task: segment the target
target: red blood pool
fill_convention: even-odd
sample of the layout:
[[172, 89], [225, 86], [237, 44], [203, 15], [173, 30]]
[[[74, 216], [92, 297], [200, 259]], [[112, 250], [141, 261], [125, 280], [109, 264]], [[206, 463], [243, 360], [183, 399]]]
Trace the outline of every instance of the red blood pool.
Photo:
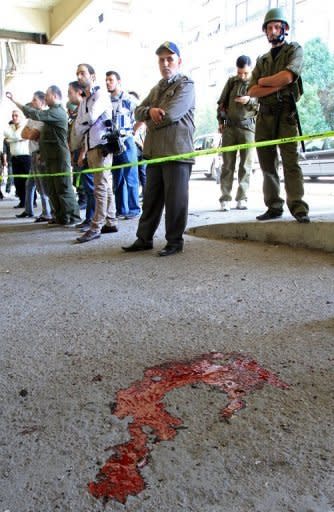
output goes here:
[[147, 431], [151, 431], [155, 438], [156, 442], [170, 440], [176, 436], [178, 427], [182, 425], [182, 420], [168, 413], [162, 401], [166, 394], [173, 389], [198, 383], [205, 383], [227, 394], [228, 400], [227, 404], [219, 414], [222, 420], [228, 420], [239, 410], [247, 406], [241, 397], [268, 384], [283, 389], [288, 389], [288, 385], [271, 372], [262, 367], [248, 355], [236, 353], [221, 353], [215, 352], [205, 354], [188, 361], [175, 361], [147, 369], [142, 380], [134, 382], [129, 388], [117, 392], [116, 404], [113, 414], [120, 419], [131, 416], [133, 421], [129, 426], [130, 441], [114, 446], [112, 455], [97, 474], [96, 481], [88, 484], [89, 492], [96, 498], [114, 499], [124, 504], [128, 496], [140, 493], [146, 487], [140, 471], [148, 462], [148, 457], [152, 448]]

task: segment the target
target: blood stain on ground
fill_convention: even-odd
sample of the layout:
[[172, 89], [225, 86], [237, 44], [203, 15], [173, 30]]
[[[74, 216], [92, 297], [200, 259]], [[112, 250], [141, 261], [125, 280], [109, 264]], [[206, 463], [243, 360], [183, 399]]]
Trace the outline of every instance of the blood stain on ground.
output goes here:
[[162, 400], [169, 391], [183, 386], [204, 383], [214, 387], [227, 394], [228, 402], [220, 413], [221, 420], [227, 421], [238, 411], [246, 406], [242, 397], [256, 390], [262, 389], [266, 383], [282, 389], [290, 387], [276, 375], [262, 367], [250, 356], [238, 353], [227, 353], [211, 352], [187, 361], [176, 361], [146, 369], [143, 380], [134, 382], [130, 387], [118, 392], [113, 414], [120, 419], [133, 417], [128, 429], [131, 440], [113, 447], [113, 455], [109, 458], [96, 476], [96, 481], [88, 484], [89, 491], [95, 498], [114, 499], [124, 504], [128, 496], [138, 494], [146, 487], [140, 471], [148, 462], [148, 458], [152, 447], [149, 438], [148, 429], [155, 437], [155, 442], [170, 440], [174, 438], [183, 422], [178, 418], [169, 414], [166, 410]]

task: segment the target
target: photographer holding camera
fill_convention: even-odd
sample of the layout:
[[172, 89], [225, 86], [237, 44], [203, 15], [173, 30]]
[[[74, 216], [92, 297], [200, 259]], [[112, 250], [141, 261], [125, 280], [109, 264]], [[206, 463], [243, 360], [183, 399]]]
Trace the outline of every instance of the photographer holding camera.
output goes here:
[[[76, 74], [79, 84], [83, 86], [84, 90], [84, 98], [80, 104], [77, 117], [75, 123], [75, 131], [79, 139], [84, 140], [89, 168], [103, 168], [112, 164], [113, 155], [108, 145], [107, 135], [110, 130], [108, 126], [112, 117], [112, 108], [110, 99], [105, 89], [95, 85], [95, 70], [91, 65], [83, 63], [78, 65]], [[82, 243], [91, 241], [100, 237], [102, 233], [112, 233], [118, 231], [116, 217], [116, 212], [115, 201], [112, 186], [112, 177], [109, 168], [98, 172], [94, 172], [94, 185], [95, 207], [94, 215], [89, 229], [81, 236], [77, 238], [77, 242]], [[81, 154], [81, 159], [85, 156]]]
[[[106, 74], [106, 83], [107, 89], [110, 94], [113, 111], [113, 122], [118, 132], [120, 139], [124, 146], [124, 151], [114, 155], [114, 164], [117, 165], [125, 164], [137, 161], [137, 150], [134, 137], [134, 125], [135, 123], [134, 112], [137, 105], [133, 97], [122, 90], [121, 82], [121, 78], [118, 72], [109, 70]], [[113, 173], [113, 181], [116, 203], [116, 210], [119, 217], [128, 219], [138, 217], [140, 212], [139, 197], [138, 165], [133, 166], [116, 169]]]

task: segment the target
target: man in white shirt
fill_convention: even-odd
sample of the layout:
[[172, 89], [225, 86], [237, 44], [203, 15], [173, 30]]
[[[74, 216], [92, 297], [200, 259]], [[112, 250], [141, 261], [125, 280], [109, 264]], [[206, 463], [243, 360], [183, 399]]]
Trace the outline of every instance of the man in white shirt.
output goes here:
[[25, 208], [25, 188], [26, 178], [22, 178], [18, 175], [28, 175], [31, 167], [31, 156], [29, 146], [29, 141], [22, 138], [22, 131], [26, 123], [25, 117], [23, 115], [19, 110], [12, 110], [12, 121], [4, 132], [4, 136], [10, 147], [10, 151], [12, 158], [12, 166], [14, 178], [14, 183], [16, 190], [16, 194], [19, 199], [19, 204], [15, 208]]
[[[84, 63], [78, 65], [77, 72], [77, 81], [85, 88], [85, 96], [80, 104], [76, 121], [75, 122], [75, 130], [78, 137], [86, 140], [87, 153], [87, 157], [89, 168], [100, 168], [111, 166], [112, 162], [112, 154], [105, 155], [102, 146], [106, 142], [103, 138], [106, 132], [106, 121], [112, 117], [112, 105], [106, 89], [95, 85], [95, 70], [91, 65]], [[94, 172], [94, 185], [95, 209], [90, 229], [85, 231], [83, 235], [77, 238], [77, 242], [82, 243], [91, 241], [100, 237], [102, 233], [118, 231], [117, 225], [115, 200], [112, 188], [112, 177], [109, 168], [98, 172]]]

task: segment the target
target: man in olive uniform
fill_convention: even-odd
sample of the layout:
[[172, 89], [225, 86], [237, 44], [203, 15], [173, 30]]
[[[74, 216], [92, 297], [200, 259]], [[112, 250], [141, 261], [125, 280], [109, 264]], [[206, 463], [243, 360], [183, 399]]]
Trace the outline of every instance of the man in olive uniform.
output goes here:
[[46, 103], [49, 108], [45, 110], [39, 110], [35, 108], [23, 105], [15, 101], [11, 93], [6, 93], [7, 97], [12, 101], [22, 110], [26, 117], [43, 122], [39, 141], [41, 158], [45, 163], [46, 173], [55, 175], [46, 177], [47, 192], [51, 202], [54, 218], [50, 223], [70, 227], [81, 221], [79, 208], [75, 199], [72, 183], [70, 175], [64, 176], [58, 174], [64, 172], [70, 173], [71, 169], [70, 154], [67, 140], [68, 128], [68, 120], [66, 112], [61, 104], [62, 95], [60, 90], [57, 86], [53, 85], [47, 89], [45, 99]]
[[[255, 121], [255, 117], [258, 106], [257, 98], [251, 98], [247, 93], [251, 71], [251, 58], [243, 54], [236, 60], [237, 74], [229, 78], [226, 83], [218, 102], [217, 118], [222, 136], [222, 147], [239, 144], [254, 143]], [[252, 167], [252, 157], [253, 149], [245, 149], [240, 151], [240, 160], [238, 172], [238, 187], [236, 195], [236, 208], [240, 210], [247, 210], [247, 195], [249, 187], [249, 180]], [[221, 211], [229, 211], [232, 198], [231, 194], [236, 163], [237, 151], [229, 151], [223, 153], [223, 163], [221, 177], [221, 191], [222, 195], [220, 199], [221, 207]]]
[[[250, 81], [248, 94], [259, 99], [260, 107], [256, 122], [255, 141], [261, 141], [273, 139], [293, 137], [298, 134], [297, 113], [296, 105], [301, 93], [300, 77], [303, 58], [303, 50], [297, 42], [286, 43], [285, 39], [289, 26], [286, 16], [281, 8], [273, 8], [266, 14], [262, 28], [271, 46], [271, 50], [258, 59]], [[303, 223], [311, 222], [308, 215], [308, 206], [303, 200], [304, 190], [302, 172], [298, 162], [297, 142], [279, 144], [284, 174], [287, 204], [290, 211], [297, 221]], [[261, 221], [282, 217], [284, 200], [280, 197], [280, 182], [278, 172], [278, 157], [277, 146], [269, 146], [261, 148], [257, 148], [258, 156], [264, 179], [263, 183], [264, 201], [267, 207], [267, 211], [256, 218]]]

